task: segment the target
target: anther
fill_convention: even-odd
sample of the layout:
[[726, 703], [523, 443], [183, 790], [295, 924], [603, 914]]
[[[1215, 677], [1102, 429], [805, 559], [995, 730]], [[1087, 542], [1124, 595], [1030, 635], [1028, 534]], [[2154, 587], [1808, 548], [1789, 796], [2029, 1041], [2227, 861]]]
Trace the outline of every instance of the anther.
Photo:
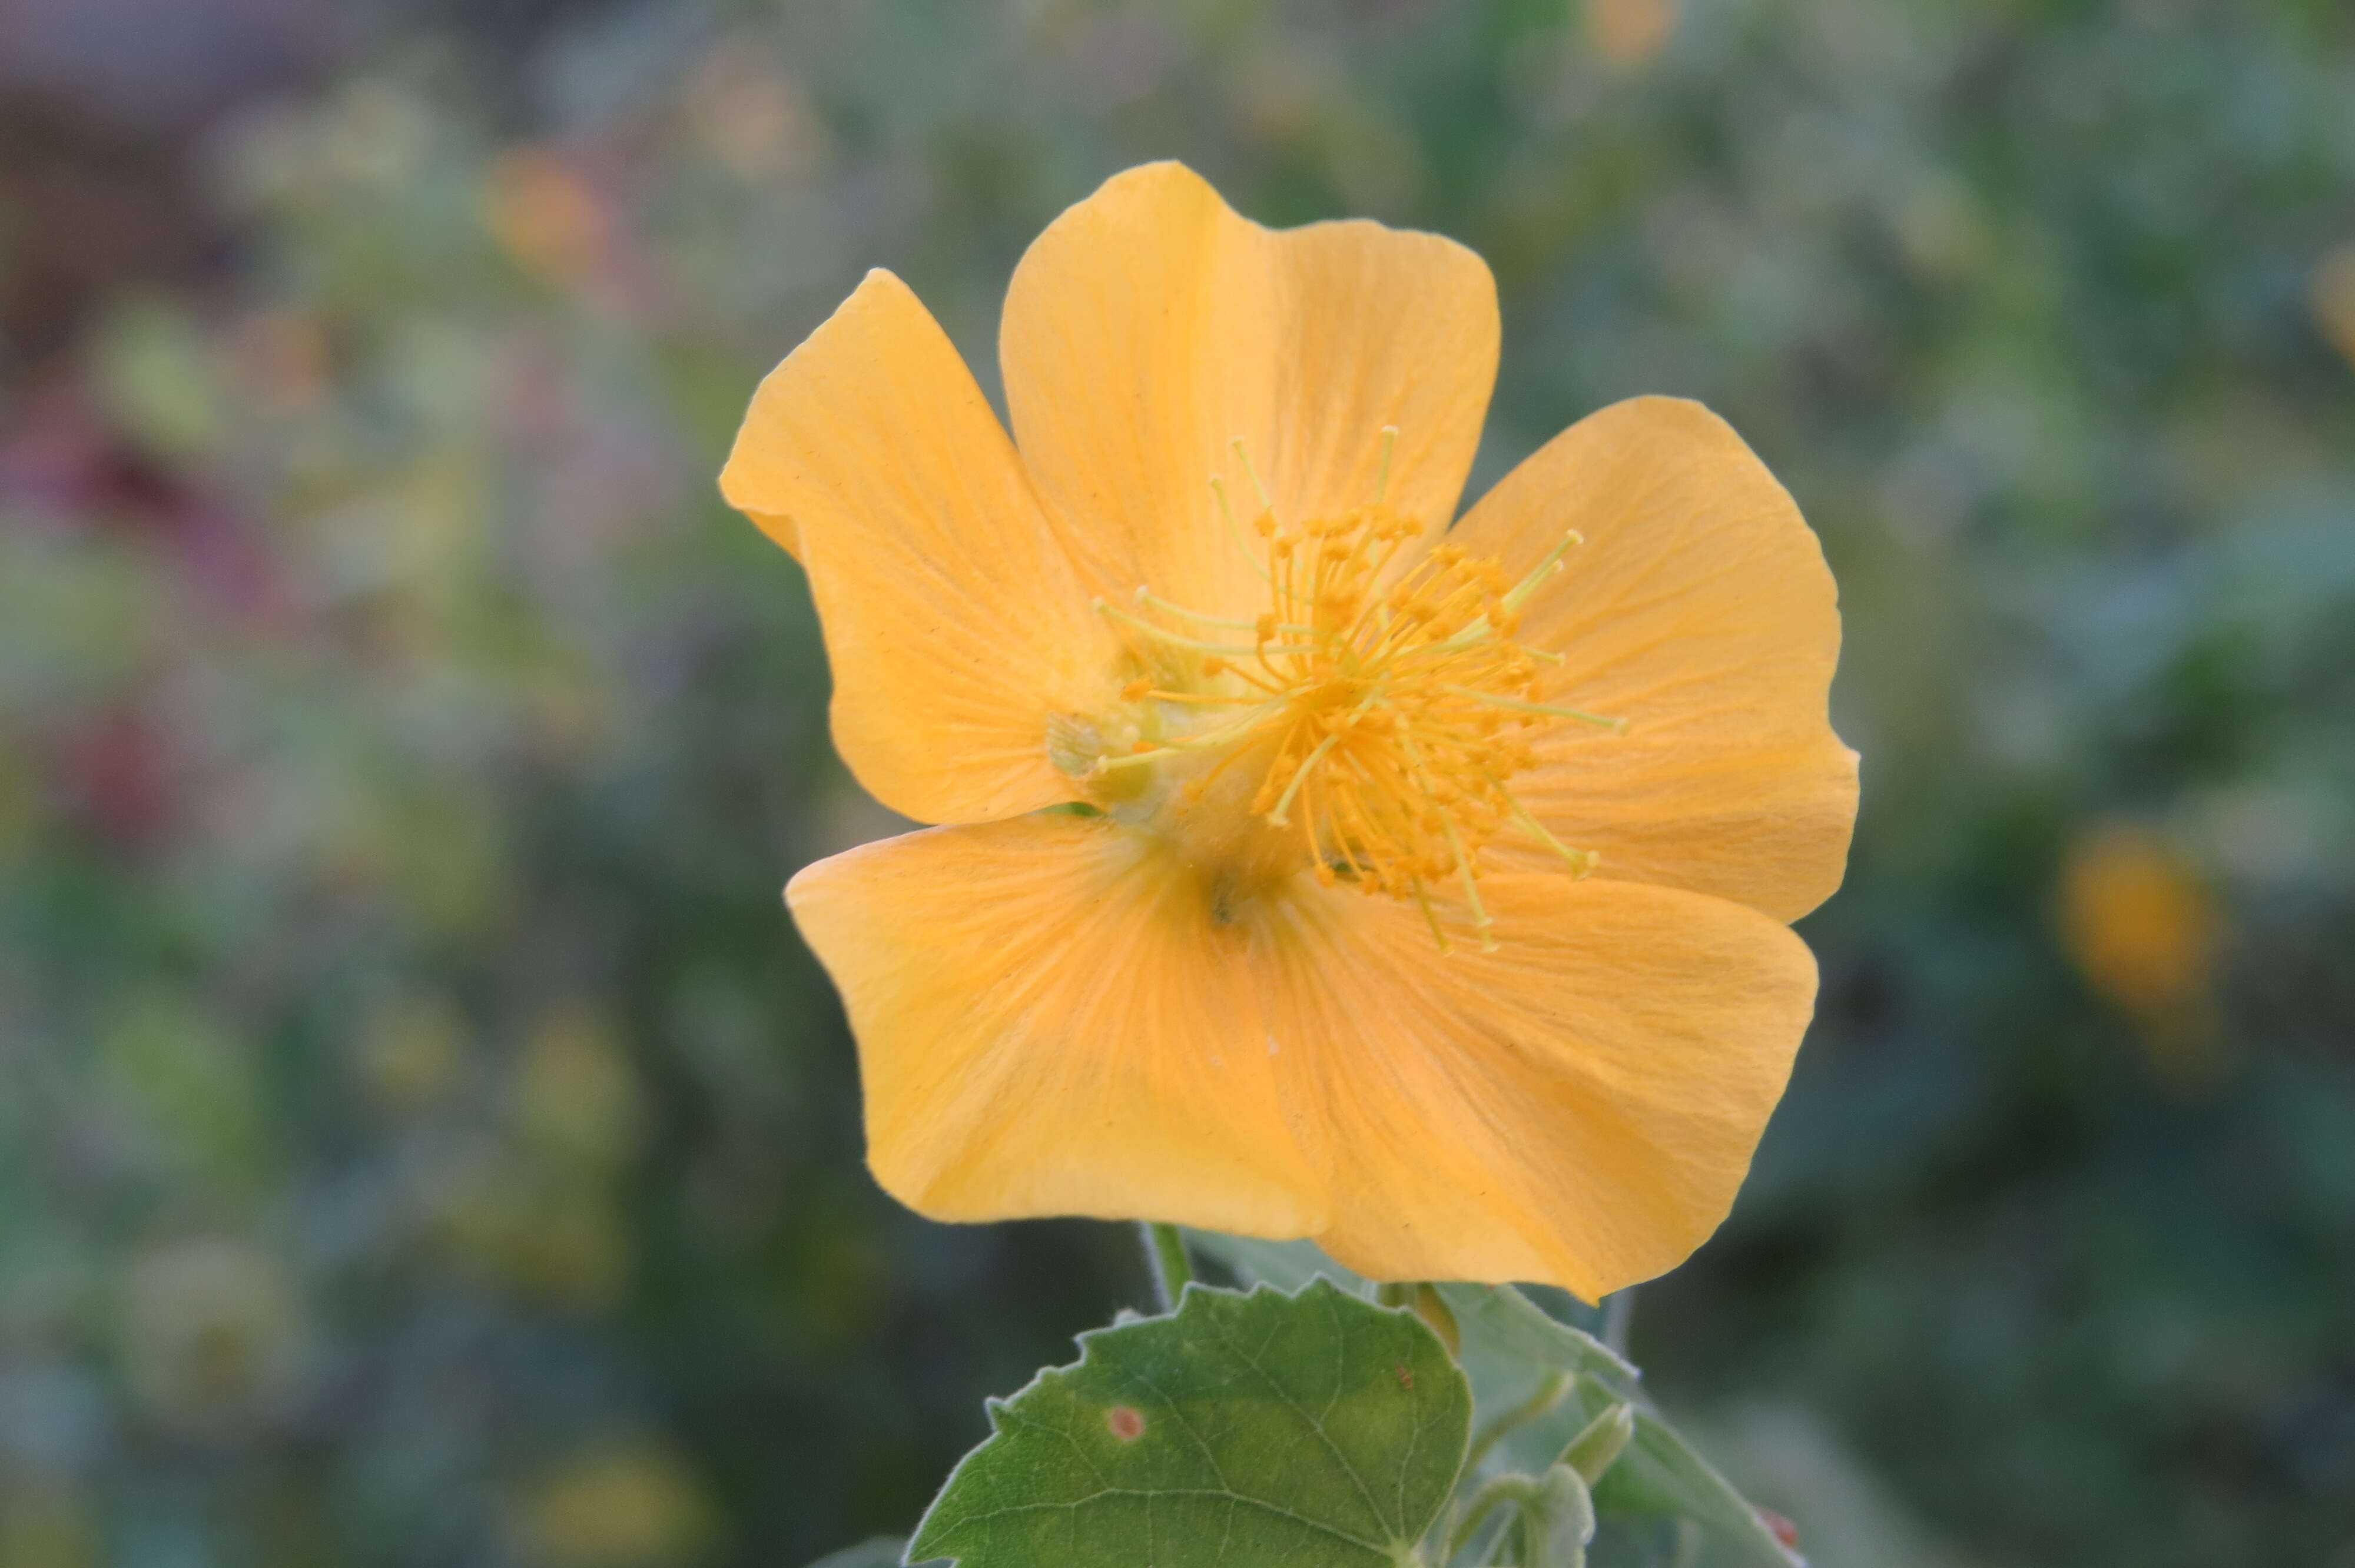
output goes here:
[[[1116, 602], [1095, 601], [1155, 674], [1121, 686], [1124, 700], [1156, 704], [1175, 733], [1091, 758], [1097, 774], [1191, 757], [1209, 764], [1172, 786], [1171, 807], [1199, 805], [1222, 771], [1241, 765], [1259, 774], [1246, 796], [1250, 816], [1298, 837], [1303, 864], [1319, 879], [1417, 903], [1443, 952], [1468, 927], [1493, 951], [1492, 920], [1480, 894], [1482, 851], [1502, 832], [1544, 847], [1579, 876], [1591, 872], [1596, 857], [1563, 844], [1515, 801], [1505, 781], [1536, 762], [1521, 731], [1549, 721], [1572, 720], [1625, 733], [1626, 722], [1545, 701], [1545, 670], [1567, 663], [1565, 655], [1519, 643], [1520, 605], [1556, 572], [1580, 535], [1570, 532], [1518, 581], [1498, 563], [1443, 536], [1422, 543], [1423, 525], [1386, 507], [1400, 431], [1384, 426], [1372, 500], [1346, 510], [1284, 524], [1241, 438], [1230, 445], [1262, 505], [1246, 536], [1221, 475], [1209, 482], [1231, 539], [1271, 590], [1270, 607], [1247, 620], [1188, 610], [1140, 587]], [[1215, 642], [1213, 627], [1252, 646]], [[1435, 905], [1463, 899], [1461, 917]], [[1220, 716], [1193, 730], [1188, 715]]]

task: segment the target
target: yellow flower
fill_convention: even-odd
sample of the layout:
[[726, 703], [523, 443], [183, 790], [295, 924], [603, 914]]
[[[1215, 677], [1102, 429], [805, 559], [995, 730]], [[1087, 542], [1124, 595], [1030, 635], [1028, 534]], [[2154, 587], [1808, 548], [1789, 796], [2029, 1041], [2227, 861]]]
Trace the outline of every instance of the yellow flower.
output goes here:
[[884, 805], [938, 827], [837, 854], [794, 877], [788, 901], [841, 992], [861, 1054], [870, 1167], [888, 1192], [941, 1220], [1058, 1214], [1155, 1218], [1263, 1237], [1309, 1237], [1369, 1277], [1551, 1280], [1591, 1298], [1674, 1266], [1727, 1212], [1811, 1011], [1816, 969], [1787, 925], [1838, 885], [1855, 810], [1856, 763], [1826, 718], [1838, 633], [1833, 581], [1793, 502], [1727, 426], [1694, 403], [1647, 397], [1608, 408], [1556, 438], [1448, 531], [1494, 382], [1499, 330], [1492, 280], [1479, 258], [1447, 239], [1352, 220], [1275, 233], [1239, 217], [1189, 170], [1162, 164], [1125, 172], [1050, 225], [1015, 271], [1000, 333], [1012, 442], [941, 330], [899, 280], [879, 270], [760, 387], [721, 481], [723, 493], [804, 564], [836, 671], [832, 724], [840, 755]]
[[0, 1563], [8, 1568], [95, 1568], [99, 1562], [98, 1531], [80, 1487], [0, 1468]]
[[123, 1285], [120, 1322], [125, 1379], [141, 1404], [162, 1424], [186, 1436], [231, 1438], [244, 1436], [282, 1409], [298, 1391], [307, 1336], [303, 1300], [281, 1261], [250, 1242], [229, 1236], [200, 1236], [161, 1244], [133, 1260]]
[[1584, 12], [1587, 37], [1610, 67], [1623, 72], [1633, 71], [1650, 62], [1667, 47], [1676, 28], [1678, 6], [1676, 0], [1589, 0]]
[[2062, 928], [2067, 948], [2094, 991], [2137, 1021], [2155, 1071], [2179, 1088], [2196, 1088], [2211, 1080], [2225, 1064], [2217, 1030], [2212, 982], [2222, 929], [2214, 901], [2184, 856], [2156, 832], [2129, 822], [2105, 820], [2088, 826], [2073, 843], [2063, 863], [2060, 889]]
[[485, 185], [485, 218], [494, 238], [521, 268], [559, 283], [581, 279], [594, 270], [605, 249], [611, 225], [610, 215], [593, 189], [557, 154], [542, 147], [527, 145], [509, 149], [492, 163]]
[[712, 1510], [703, 1489], [681, 1457], [663, 1444], [626, 1440], [578, 1456], [520, 1499], [516, 1520], [527, 1560], [555, 1568], [650, 1568], [704, 1556], [715, 1532]]
[[2325, 258], [2314, 273], [2309, 291], [2313, 315], [2323, 335], [2351, 365], [2355, 366], [2355, 243], [2339, 248]]

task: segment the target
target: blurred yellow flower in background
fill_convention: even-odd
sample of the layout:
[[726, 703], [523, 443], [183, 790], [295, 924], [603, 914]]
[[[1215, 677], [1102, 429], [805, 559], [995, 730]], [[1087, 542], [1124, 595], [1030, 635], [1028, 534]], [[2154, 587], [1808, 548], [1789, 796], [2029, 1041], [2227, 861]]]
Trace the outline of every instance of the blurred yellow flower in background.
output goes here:
[[1585, 29], [1591, 44], [1610, 66], [1622, 72], [1636, 71], [1657, 58], [1673, 37], [1678, 17], [1678, 0], [1588, 0], [1584, 9]]
[[467, 1152], [426, 1196], [425, 1235], [467, 1275], [482, 1284], [525, 1299], [587, 1313], [608, 1309], [620, 1298], [633, 1261], [631, 1237], [608, 1188], [570, 1172], [553, 1172], [528, 1157], [494, 1146]]
[[88, 1508], [78, 1489], [64, 1481], [0, 1474], [0, 1568], [95, 1568], [100, 1562], [98, 1533]]
[[590, 1002], [575, 1001], [553, 1007], [538, 1020], [527, 1037], [518, 1068], [516, 1091], [517, 1118], [526, 1138], [538, 1150], [592, 1171], [604, 1171], [627, 1160], [636, 1148], [642, 1115], [635, 1081], [614, 1021]]
[[521, 268], [552, 282], [574, 282], [594, 267], [604, 251], [613, 221], [603, 201], [559, 154], [544, 147], [527, 145], [511, 149], [493, 162], [485, 177], [484, 196], [485, 223], [496, 240]]
[[2332, 250], [2317, 269], [2310, 288], [2310, 301], [2316, 323], [2325, 338], [2347, 359], [2350, 366], [2355, 366], [2355, 243]]
[[275, 1414], [294, 1391], [307, 1337], [302, 1301], [287, 1271], [275, 1257], [248, 1241], [230, 1236], [203, 1236], [171, 1242], [153, 1248], [130, 1266], [122, 1307], [122, 1351], [126, 1380], [149, 1415], [181, 1435], [233, 1437]]
[[954, 1221], [1060, 1213], [1151, 1218], [1273, 1238], [1306, 1235], [1369, 1277], [1550, 1280], [1593, 1298], [1677, 1265], [1725, 1215], [1812, 1011], [1815, 963], [1787, 926], [1838, 885], [1856, 804], [1856, 761], [1826, 716], [1839, 628], [1831, 575], [1791, 499], [1724, 422], [1694, 403], [1647, 397], [1608, 408], [1557, 437], [1448, 531], [1487, 410], [1500, 335], [1493, 281], [1478, 257], [1445, 238], [1353, 220], [1275, 233], [1238, 217], [1189, 170], [1162, 164], [1122, 174], [1050, 226], [1015, 271], [1000, 338], [1012, 443], [943, 334], [901, 282], [879, 270], [760, 387], [721, 485], [808, 573], [835, 671], [833, 732], [845, 761], [884, 805], [938, 828], [854, 850], [805, 869], [788, 891], [797, 921], [841, 990], [861, 1052], [870, 1165], [886, 1189], [926, 1214]]
[[744, 38], [730, 37], [712, 48], [694, 70], [682, 107], [692, 132], [711, 154], [747, 184], [787, 181], [806, 176], [826, 151], [825, 125], [796, 85], [762, 58], [763, 51]]
[[423, 1235], [475, 1281], [526, 1299], [581, 1311], [604, 1310], [620, 1298], [634, 1265], [632, 1234], [621, 1209], [621, 1182], [640, 1147], [645, 1111], [616, 1017], [591, 999], [574, 997], [548, 1007], [534, 1020], [512, 1065], [506, 1088], [507, 1103], [496, 1131], [440, 1156], [420, 1194]]
[[716, 1523], [711, 1506], [684, 1458], [666, 1446], [648, 1441], [628, 1441], [588, 1451], [551, 1472], [524, 1494], [515, 1510], [516, 1528], [527, 1560], [549, 1568], [647, 1568], [693, 1560], [711, 1544]]
[[413, 1115], [441, 1102], [461, 1084], [469, 1047], [469, 1029], [463, 1013], [448, 996], [437, 991], [402, 990], [378, 1001], [355, 1036], [357, 1069], [372, 1102], [394, 1115]]
[[2092, 989], [2135, 1021], [2158, 1075], [2179, 1087], [2191, 1087], [2211, 1077], [2222, 1063], [2213, 1009], [2213, 976], [2222, 925], [2212, 898], [2186, 857], [2158, 832], [2135, 823], [2103, 820], [2083, 830], [2065, 857], [2061, 882], [2061, 914], [2065, 945]]

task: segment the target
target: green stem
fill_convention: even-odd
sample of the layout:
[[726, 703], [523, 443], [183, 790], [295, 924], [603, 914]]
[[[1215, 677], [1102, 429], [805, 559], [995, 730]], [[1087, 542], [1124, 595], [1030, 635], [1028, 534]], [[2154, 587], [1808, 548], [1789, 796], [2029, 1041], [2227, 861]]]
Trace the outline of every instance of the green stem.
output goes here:
[[1500, 1504], [1509, 1503], [1520, 1508], [1541, 1498], [1541, 1486], [1535, 1478], [1520, 1474], [1505, 1474], [1492, 1478], [1478, 1489], [1469, 1500], [1461, 1520], [1449, 1533], [1444, 1549], [1449, 1560], [1465, 1551], [1476, 1537], [1491, 1511]]
[[1176, 1224], [1143, 1222], [1139, 1227], [1161, 1311], [1167, 1312], [1175, 1309], [1186, 1284], [1192, 1282], [1195, 1277], [1183, 1237]]
[[1607, 1297], [1603, 1304], [1604, 1311], [1601, 1338], [1606, 1347], [1624, 1359], [1628, 1355], [1628, 1342], [1636, 1304], [1635, 1287], [1628, 1287]]
[[1550, 1374], [1526, 1400], [1498, 1415], [1477, 1434], [1472, 1443], [1464, 1466], [1465, 1474], [1473, 1473], [1501, 1440], [1518, 1429], [1551, 1413], [1568, 1394], [1575, 1380], [1570, 1374], [1558, 1371]]

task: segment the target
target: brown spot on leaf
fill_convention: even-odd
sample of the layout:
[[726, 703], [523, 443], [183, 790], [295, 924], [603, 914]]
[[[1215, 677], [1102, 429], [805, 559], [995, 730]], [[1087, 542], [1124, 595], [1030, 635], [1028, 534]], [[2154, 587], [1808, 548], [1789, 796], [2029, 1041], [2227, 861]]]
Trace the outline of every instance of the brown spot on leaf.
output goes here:
[[1109, 1410], [1106, 1416], [1107, 1427], [1116, 1438], [1124, 1443], [1134, 1441], [1143, 1434], [1146, 1425], [1145, 1417], [1137, 1409], [1127, 1405], [1115, 1405]]
[[1402, 1361], [1395, 1364], [1394, 1371], [1402, 1389], [1412, 1390], [1415, 1384], [1412, 1372]]

